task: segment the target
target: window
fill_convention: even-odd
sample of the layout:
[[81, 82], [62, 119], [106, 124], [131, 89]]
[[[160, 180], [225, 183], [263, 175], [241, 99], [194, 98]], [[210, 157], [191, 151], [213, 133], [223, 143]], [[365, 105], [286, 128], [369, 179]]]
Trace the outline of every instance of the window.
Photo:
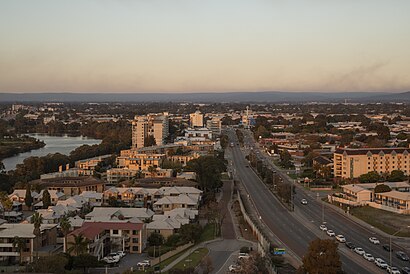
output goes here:
[[132, 251], [138, 252], [139, 249], [138, 246], [133, 246], [132, 249]]
[[139, 231], [137, 230], [133, 230], [132, 233], [134, 235], [138, 235], [139, 233]]
[[132, 238], [132, 243], [138, 243], [138, 240], [140, 239], [136, 238]]
[[118, 230], [114, 230], [113, 229], [112, 234], [118, 235], [119, 233], [119, 231]]

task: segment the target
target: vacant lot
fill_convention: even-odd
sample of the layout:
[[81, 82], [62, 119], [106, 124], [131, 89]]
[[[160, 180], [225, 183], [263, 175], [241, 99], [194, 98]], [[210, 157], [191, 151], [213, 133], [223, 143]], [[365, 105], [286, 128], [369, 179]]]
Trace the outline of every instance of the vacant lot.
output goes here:
[[375, 227], [376, 227], [385, 232], [391, 234], [395, 233], [401, 229], [400, 233], [397, 234], [397, 236], [410, 237], [410, 229], [406, 227], [410, 225], [410, 216], [393, 213], [386, 211], [374, 208], [367, 206], [361, 207], [354, 208], [350, 210], [351, 214]]

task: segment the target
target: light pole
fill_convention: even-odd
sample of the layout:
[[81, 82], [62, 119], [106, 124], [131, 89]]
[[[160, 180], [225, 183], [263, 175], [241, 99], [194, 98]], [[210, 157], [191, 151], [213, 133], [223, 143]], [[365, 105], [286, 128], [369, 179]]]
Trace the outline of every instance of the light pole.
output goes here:
[[[389, 246], [390, 246], [389, 250], [390, 262], [390, 267], [392, 267], [392, 237], [396, 235], [403, 229], [405, 228], [403, 227], [398, 230], [398, 231], [391, 235], [390, 236], [389, 238], [390, 242]], [[405, 227], [408, 228], [410, 228], [410, 226]]]

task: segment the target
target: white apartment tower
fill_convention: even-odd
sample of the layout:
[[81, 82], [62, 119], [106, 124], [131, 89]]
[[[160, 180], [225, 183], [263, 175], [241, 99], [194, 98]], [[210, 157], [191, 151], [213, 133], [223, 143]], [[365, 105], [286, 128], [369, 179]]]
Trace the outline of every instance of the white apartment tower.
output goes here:
[[157, 145], [162, 145], [165, 143], [165, 139], [168, 137], [169, 131], [168, 113], [164, 113], [160, 114], [150, 114], [143, 116], [135, 116], [134, 120], [132, 123], [132, 149], [140, 148], [144, 147], [145, 141], [148, 136], [153, 136], [155, 139]]
[[203, 127], [204, 125], [203, 120], [204, 116], [198, 109], [195, 113], [191, 113], [190, 116], [190, 126], [193, 127]]

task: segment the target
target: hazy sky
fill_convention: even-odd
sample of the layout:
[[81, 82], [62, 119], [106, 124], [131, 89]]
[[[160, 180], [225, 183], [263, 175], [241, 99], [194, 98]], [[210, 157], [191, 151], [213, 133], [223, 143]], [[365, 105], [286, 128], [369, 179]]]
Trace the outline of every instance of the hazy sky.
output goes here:
[[179, 92], [200, 91], [246, 91], [269, 90], [293, 91], [410, 91], [410, 0], [191, 0], [71, 0], [67, 1], [49, 0], [0, 0], [0, 92], [122, 92], [175, 91]]

